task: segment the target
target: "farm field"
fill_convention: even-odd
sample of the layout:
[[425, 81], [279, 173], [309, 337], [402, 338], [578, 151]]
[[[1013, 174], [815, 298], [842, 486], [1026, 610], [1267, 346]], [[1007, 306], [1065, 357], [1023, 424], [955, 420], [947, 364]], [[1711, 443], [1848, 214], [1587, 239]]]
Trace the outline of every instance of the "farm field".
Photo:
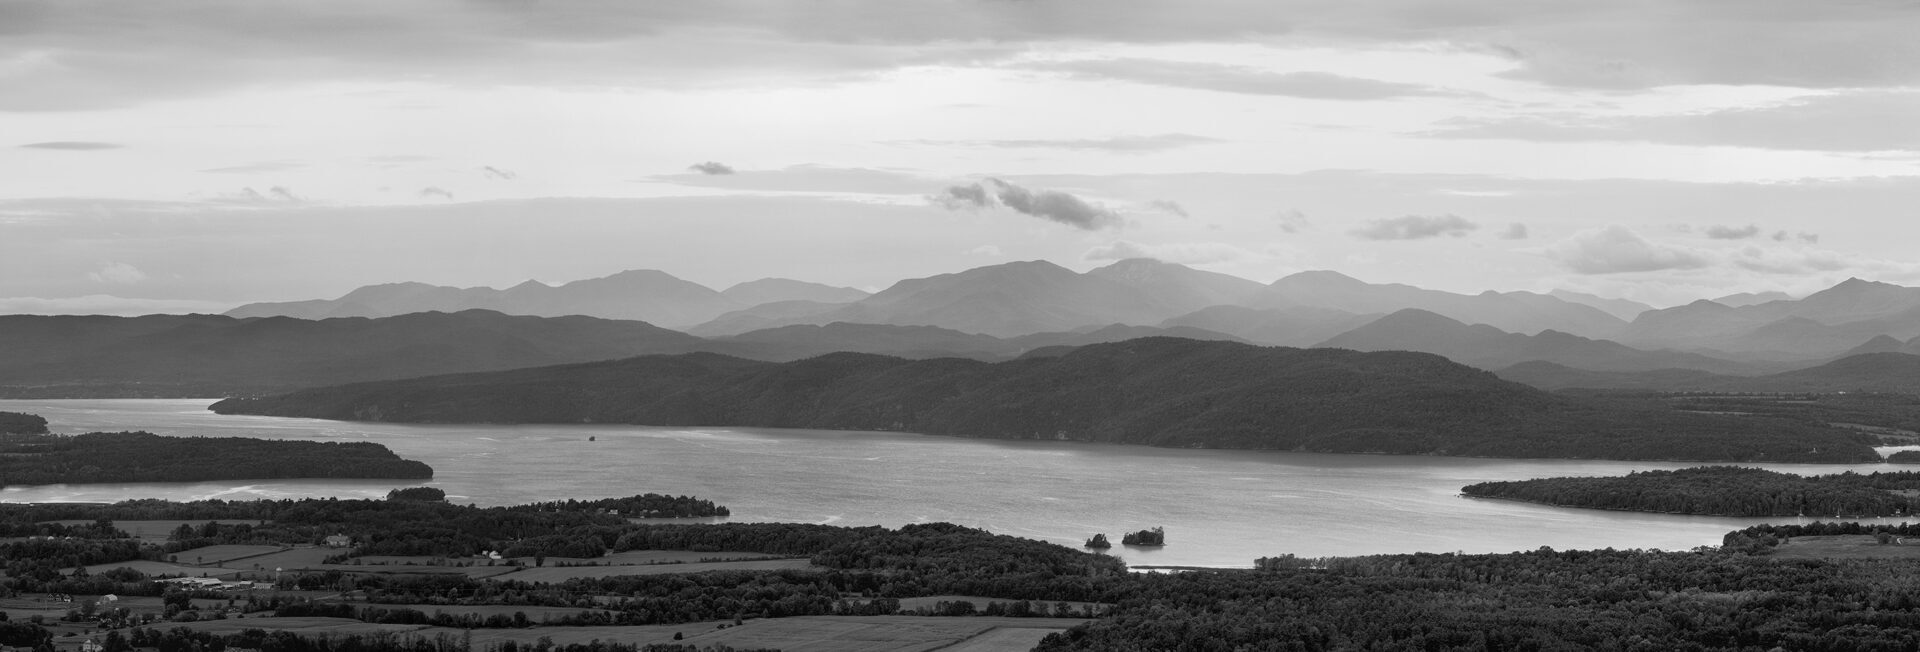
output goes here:
[[[636, 550], [615, 553], [596, 558], [574, 558], [550, 557], [546, 559], [546, 566], [556, 566], [561, 564], [584, 565], [588, 564], [609, 565], [645, 565], [679, 563], [700, 563], [704, 560], [721, 559], [732, 561], [738, 560], [782, 559], [787, 557], [765, 553], [743, 552], [703, 552], [676, 550]], [[532, 566], [533, 558], [519, 558], [524, 565]]]
[[1880, 544], [1873, 535], [1818, 535], [1818, 536], [1794, 536], [1788, 543], [1776, 547], [1768, 556], [1784, 559], [1920, 559], [1920, 546], [1908, 545]]
[[279, 553], [287, 549], [281, 546], [263, 545], [215, 545], [186, 550], [170, 555], [178, 562], [190, 562], [197, 564], [222, 565], [230, 561], [243, 560], [248, 561], [247, 565], [259, 563], [262, 557], [270, 554]]
[[[786, 618], [749, 620], [739, 626], [730, 626], [730, 621], [713, 621], [667, 625], [633, 626], [562, 627], [523, 629], [472, 629], [472, 643], [476, 648], [503, 642], [534, 643], [543, 636], [561, 645], [599, 640], [635, 644], [674, 643], [675, 632], [685, 637], [677, 643], [704, 646], [723, 644], [737, 648], [770, 647], [789, 652], [918, 652], [932, 650], [962, 650], [968, 652], [1023, 652], [1032, 648], [1044, 635], [1087, 622], [1083, 619], [969, 617], [861, 616], [807, 616]], [[467, 630], [428, 627], [411, 633], [418, 636], [463, 635]]]
[[409, 632], [425, 629], [424, 625], [412, 625], [365, 623], [354, 619], [317, 617], [250, 617], [218, 620], [206, 620], [184, 623], [168, 623], [166, 627], [186, 627], [193, 630], [224, 634], [238, 633], [246, 629], [259, 629], [269, 631], [290, 631], [306, 636], [317, 634], [361, 634], [403, 632]]
[[[943, 649], [991, 634], [972, 649], [978, 652], [1031, 649], [1046, 634], [1084, 623], [1083, 619], [1000, 618], [990, 617], [839, 616], [808, 616], [791, 618], [752, 620], [738, 627], [709, 631], [696, 636], [689, 635], [684, 642], [702, 645], [723, 644], [737, 648], [776, 647], [786, 652], [915, 652]], [[1003, 634], [992, 634], [1002, 628], [1019, 631]]]
[[511, 616], [517, 613], [522, 613], [534, 623], [539, 623], [549, 618], [556, 618], [590, 612], [612, 615], [613, 611], [602, 609], [521, 605], [459, 605], [356, 603], [356, 606], [384, 609], [412, 609], [430, 616], [438, 614], [457, 615], [474, 615], [482, 617], [497, 615]]
[[233, 579], [241, 571], [217, 566], [200, 566], [145, 560], [131, 560], [93, 565], [86, 567], [87, 574], [96, 574], [114, 568], [131, 568], [149, 576], [165, 575], [198, 577], [203, 576], [214, 578]]

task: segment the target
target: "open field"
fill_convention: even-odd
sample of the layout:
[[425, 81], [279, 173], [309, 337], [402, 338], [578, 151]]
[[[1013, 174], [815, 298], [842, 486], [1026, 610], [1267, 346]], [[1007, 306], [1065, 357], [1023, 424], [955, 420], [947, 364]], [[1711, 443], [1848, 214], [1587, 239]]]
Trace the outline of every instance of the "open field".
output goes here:
[[[748, 552], [702, 552], [675, 550], [636, 550], [610, 554], [596, 558], [574, 558], [550, 557], [546, 559], [546, 566], [556, 566], [561, 564], [584, 565], [588, 564], [603, 565], [649, 565], [669, 563], [700, 563], [704, 560], [719, 559], [732, 561], [737, 560], [782, 559], [789, 556]], [[519, 558], [524, 565], [533, 566], [533, 558]]]
[[233, 579], [238, 570], [212, 566], [199, 566], [144, 560], [132, 560], [128, 561], [99, 564], [86, 567], [88, 574], [97, 574], [106, 570], [116, 568], [131, 568], [149, 576], [165, 575], [198, 577], [203, 576], [215, 578]]
[[1873, 535], [1823, 535], [1819, 536], [1796, 536], [1784, 545], [1776, 547], [1769, 556], [1784, 559], [1828, 559], [1843, 558], [1866, 559], [1920, 559], [1920, 545], [1906, 545], [1880, 544]]
[[1000, 627], [982, 633], [950, 647], [940, 648], [946, 652], [1026, 652], [1034, 648], [1046, 635], [1060, 631], [1059, 629]]
[[976, 652], [1030, 649], [1045, 634], [1066, 629], [1086, 621], [1080, 619], [878, 616], [810, 616], [747, 621], [743, 626], [705, 632], [697, 636], [689, 635], [684, 642], [702, 645], [723, 644], [738, 648], [770, 647], [789, 652], [917, 652], [940, 649], [986, 635], [1002, 628], [1019, 631], [983, 639]]
[[263, 556], [282, 552], [286, 548], [269, 545], [215, 545], [191, 549], [175, 553], [171, 557], [178, 562], [190, 562], [197, 564], [223, 565], [230, 561], [245, 560], [247, 566], [258, 562]]
[[532, 582], [558, 582], [576, 578], [591, 578], [630, 575], [643, 575], [689, 573], [719, 570], [774, 570], [814, 568], [808, 559], [771, 559], [757, 561], [693, 563], [619, 566], [588, 566], [525, 568], [501, 578]]
[[[253, 557], [243, 560], [248, 569], [257, 564], [266, 571], [276, 568], [294, 569], [319, 566], [326, 557], [341, 553], [341, 549], [308, 546], [284, 549], [257, 557]], [[194, 554], [203, 548], [177, 553], [180, 559], [189, 559], [188, 555]]]
[[539, 623], [549, 618], [556, 618], [588, 612], [593, 612], [611, 615], [615, 612], [609, 610], [572, 607], [558, 607], [523, 605], [454, 605], [355, 603], [355, 607], [387, 609], [412, 609], [431, 616], [436, 614], [459, 615], [476, 615], [482, 617], [497, 615], [511, 616], [516, 613], [524, 613], [533, 623]]
[[[958, 617], [860, 616], [810, 616], [789, 618], [749, 620], [737, 627], [724, 620], [670, 625], [536, 628], [528, 629], [472, 629], [472, 642], [476, 648], [508, 641], [531, 643], [548, 636], [555, 644], [586, 643], [595, 639], [633, 644], [672, 643], [675, 632], [685, 635], [679, 643], [705, 646], [721, 643], [734, 647], [773, 647], [788, 652], [918, 652], [932, 650], [963, 650], [967, 652], [1025, 652], [1047, 634], [1087, 622], [1081, 619]], [[460, 636], [467, 630], [429, 627], [412, 633], [421, 636], [447, 635]]]
[[193, 630], [225, 634], [234, 634], [246, 629], [260, 629], [268, 631], [292, 631], [304, 636], [318, 634], [366, 634], [388, 632], [409, 632], [424, 629], [424, 625], [404, 625], [365, 623], [357, 620], [341, 618], [309, 617], [249, 617], [219, 620], [205, 620], [188, 623], [168, 623], [166, 627], [186, 627]]

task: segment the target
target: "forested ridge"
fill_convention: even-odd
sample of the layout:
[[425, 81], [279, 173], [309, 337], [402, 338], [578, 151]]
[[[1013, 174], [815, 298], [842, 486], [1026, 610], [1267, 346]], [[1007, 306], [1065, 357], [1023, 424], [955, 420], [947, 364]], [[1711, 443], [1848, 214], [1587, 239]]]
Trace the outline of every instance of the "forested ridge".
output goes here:
[[1873, 438], [1804, 419], [1726, 416], [1673, 410], [1659, 399], [1553, 395], [1427, 354], [1271, 347], [1173, 338], [1146, 338], [1079, 348], [1061, 356], [991, 363], [957, 359], [908, 360], [867, 354], [832, 354], [789, 363], [764, 363], [711, 354], [649, 356], [606, 362], [327, 387], [271, 397], [226, 399], [211, 407], [215, 412], [394, 422], [615, 423], [672, 426], [749, 426], [903, 431], [956, 436], [1094, 441], [1168, 446], [1513, 457], [1853, 462], [1878, 458], [1869, 447]]
[[382, 445], [370, 442], [321, 442], [243, 438], [170, 437], [141, 432], [124, 432], [72, 435], [0, 435], [0, 486], [64, 483], [185, 482], [246, 479], [335, 478], [422, 479], [433, 477], [432, 468], [421, 462], [403, 459]]
[[1920, 508], [1920, 495], [1899, 492], [1920, 492], [1920, 472], [1902, 471], [1805, 476], [1762, 469], [1731, 466], [1709, 466], [1668, 471], [1662, 470], [1634, 472], [1624, 476], [1590, 477], [1565, 477], [1478, 483], [1461, 488], [1463, 494], [1474, 497], [1520, 500], [1559, 506], [1698, 515], [1735, 516], [1890, 516], [1911, 514]]

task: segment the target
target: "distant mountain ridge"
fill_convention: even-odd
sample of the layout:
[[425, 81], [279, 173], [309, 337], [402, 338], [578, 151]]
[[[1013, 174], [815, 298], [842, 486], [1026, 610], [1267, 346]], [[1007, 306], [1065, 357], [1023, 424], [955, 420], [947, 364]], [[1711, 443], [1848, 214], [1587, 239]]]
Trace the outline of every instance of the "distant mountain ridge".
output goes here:
[[[363, 287], [334, 300], [249, 304], [228, 312], [228, 316], [289, 316], [311, 319], [345, 316], [385, 316], [431, 310], [489, 309], [506, 313], [548, 316], [571, 314], [644, 321], [704, 336], [728, 336], [766, 328], [839, 322], [938, 327], [1004, 338], [1109, 325], [1227, 327], [1246, 332], [1265, 331], [1267, 344], [1300, 343], [1308, 337], [1277, 332], [1273, 319], [1292, 320], [1306, 314], [1274, 312], [1301, 309], [1360, 315], [1383, 314], [1407, 307], [1426, 309], [1461, 320], [1528, 334], [1550, 329], [1601, 338], [1625, 326], [1623, 319], [1584, 303], [1528, 292], [1457, 294], [1394, 284], [1370, 284], [1330, 271], [1301, 272], [1268, 284], [1150, 259], [1125, 259], [1081, 274], [1044, 260], [1013, 262], [900, 281], [876, 294], [776, 278], [744, 283], [720, 292], [652, 270], [633, 271], [552, 287], [530, 281], [506, 290], [401, 283]], [[1269, 312], [1213, 316], [1243, 324], [1180, 322], [1182, 318], [1222, 306]], [[1342, 315], [1321, 312], [1321, 324], [1348, 322]]]
[[724, 313], [765, 303], [784, 301], [849, 302], [868, 296], [864, 291], [772, 277], [739, 284], [720, 292], [655, 270], [631, 270], [607, 276], [551, 286], [530, 280], [504, 290], [483, 287], [459, 288], [412, 282], [365, 286], [336, 299], [246, 304], [224, 314], [239, 318], [281, 316], [309, 319], [340, 317], [387, 317], [427, 311], [454, 312], [478, 308], [516, 315], [545, 316], [581, 315], [618, 320], [644, 321], [666, 327], [684, 328], [706, 322]]

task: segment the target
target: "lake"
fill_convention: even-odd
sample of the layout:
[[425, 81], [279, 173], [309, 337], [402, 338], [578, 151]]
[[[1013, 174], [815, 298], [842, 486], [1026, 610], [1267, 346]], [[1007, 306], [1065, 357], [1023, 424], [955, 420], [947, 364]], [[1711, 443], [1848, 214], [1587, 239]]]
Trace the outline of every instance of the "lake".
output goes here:
[[[1098, 531], [1117, 542], [1122, 532], [1164, 526], [1169, 545], [1158, 549], [1112, 548], [1132, 565], [1250, 566], [1254, 558], [1289, 553], [1304, 557], [1415, 552], [1504, 552], [1539, 548], [1655, 548], [1673, 550], [1717, 544], [1725, 532], [1759, 522], [1815, 520], [1693, 517], [1566, 509], [1461, 497], [1458, 488], [1475, 482], [1573, 475], [1615, 475], [1637, 470], [1684, 468], [1682, 463], [1489, 459], [1173, 449], [1084, 443], [978, 440], [898, 433], [734, 428], [679, 428], [597, 425], [415, 425], [216, 415], [204, 409], [213, 399], [170, 400], [0, 400], [0, 410], [42, 415], [59, 433], [140, 430], [166, 435], [376, 442], [436, 469], [435, 479], [424, 482], [338, 480], [28, 486], [0, 489], [0, 502], [113, 501], [129, 498], [383, 497], [393, 487], [423, 484], [444, 489], [452, 501], [486, 506], [655, 493], [696, 495], [730, 507], [733, 521], [778, 521], [886, 526], [943, 521], [1076, 546]], [[1803, 474], [1887, 470], [1888, 465], [1768, 465], [1757, 466]]]

